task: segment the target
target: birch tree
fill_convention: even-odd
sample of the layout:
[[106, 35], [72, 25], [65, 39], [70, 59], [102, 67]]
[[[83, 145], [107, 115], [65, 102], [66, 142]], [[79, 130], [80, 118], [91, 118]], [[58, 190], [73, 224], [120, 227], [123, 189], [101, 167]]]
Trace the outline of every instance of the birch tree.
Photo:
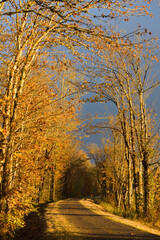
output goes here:
[[[130, 206], [132, 201], [131, 196], [132, 182], [131, 177], [133, 179], [135, 207], [138, 214], [141, 214], [142, 209], [140, 209], [143, 205], [143, 211], [145, 215], [147, 215], [149, 203], [149, 162], [151, 161], [150, 154], [150, 149], [152, 148], [150, 138], [151, 133], [148, 121], [150, 122], [149, 116], [147, 113], [146, 101], [149, 95], [154, 88], [159, 85], [159, 81], [150, 75], [153, 62], [158, 62], [154, 49], [151, 47], [153, 43], [152, 41], [146, 43], [142, 41], [138, 43], [130, 43], [130, 49], [124, 45], [123, 51], [121, 51], [118, 45], [122, 43], [120, 39], [114, 47], [110, 47], [102, 43], [99, 48], [100, 54], [99, 53], [100, 59], [96, 59], [93, 66], [89, 63], [91, 67], [87, 74], [91, 79], [84, 84], [79, 86], [85, 91], [85, 89], [93, 93], [92, 97], [86, 100], [90, 102], [104, 102], [111, 101], [116, 105], [118, 112], [118, 116], [120, 124], [121, 133], [124, 138], [126, 159], [128, 163], [128, 206]], [[89, 62], [94, 61], [92, 57]]]

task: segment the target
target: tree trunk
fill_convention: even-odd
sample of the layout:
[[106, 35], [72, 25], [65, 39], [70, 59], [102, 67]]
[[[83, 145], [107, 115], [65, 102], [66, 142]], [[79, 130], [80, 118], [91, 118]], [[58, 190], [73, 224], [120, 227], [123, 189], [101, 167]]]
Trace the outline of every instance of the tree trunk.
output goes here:
[[52, 166], [51, 172], [51, 176], [50, 189], [49, 200], [52, 201], [53, 201], [55, 196], [53, 195], [55, 195], [54, 192], [54, 186], [55, 188], [54, 183], [54, 171]]
[[132, 201], [132, 172], [131, 165], [132, 167], [131, 163], [131, 159], [129, 155], [127, 159], [128, 167], [128, 205], [129, 211], [131, 209]]
[[144, 214], [146, 217], [148, 213], [149, 197], [149, 174], [148, 172], [149, 168], [148, 161], [148, 153], [146, 152], [144, 153], [143, 166], [143, 173], [144, 189]]

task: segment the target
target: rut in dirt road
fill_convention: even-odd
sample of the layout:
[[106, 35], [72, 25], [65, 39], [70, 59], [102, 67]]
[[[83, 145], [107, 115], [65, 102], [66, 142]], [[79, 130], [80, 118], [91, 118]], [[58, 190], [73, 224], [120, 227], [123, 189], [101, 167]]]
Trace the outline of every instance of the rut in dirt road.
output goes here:
[[[150, 233], [142, 231], [126, 225], [107, 219], [104, 215], [100, 215], [86, 208], [79, 200], [71, 199], [66, 199], [68, 200], [61, 201], [54, 206], [55, 211], [53, 214], [51, 208], [46, 211], [46, 219], [51, 222], [55, 217], [54, 224], [58, 227], [57, 232], [57, 237], [51, 233], [47, 236], [49, 240], [56, 239], [70, 239], [79, 240], [81, 239], [114, 240], [122, 239], [127, 240], [133, 239], [144, 240], [151, 240], [158, 239], [160, 240], [160, 236], [154, 235]], [[54, 213], [54, 218], [53, 216]]]

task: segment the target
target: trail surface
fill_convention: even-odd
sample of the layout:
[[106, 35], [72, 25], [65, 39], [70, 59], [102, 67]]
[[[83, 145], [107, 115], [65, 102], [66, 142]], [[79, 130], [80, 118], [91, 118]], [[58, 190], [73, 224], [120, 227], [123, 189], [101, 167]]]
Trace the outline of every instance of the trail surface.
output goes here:
[[[71, 199], [67, 199], [56, 203], [52, 203], [48, 204], [46, 208], [44, 213], [43, 220], [45, 224], [42, 229], [43, 229], [43, 233], [39, 234], [36, 239], [36, 236], [30, 236], [30, 240], [34, 239], [41, 240], [78, 240], [120, 240], [118, 239], [129, 240], [133, 239], [142, 240], [160, 240], [160, 236], [144, 231], [135, 228], [124, 224], [119, 222], [121, 219], [105, 212], [96, 205], [90, 201], [86, 200]], [[127, 223], [130, 224], [131, 220]], [[26, 237], [22, 239], [27, 239]]]

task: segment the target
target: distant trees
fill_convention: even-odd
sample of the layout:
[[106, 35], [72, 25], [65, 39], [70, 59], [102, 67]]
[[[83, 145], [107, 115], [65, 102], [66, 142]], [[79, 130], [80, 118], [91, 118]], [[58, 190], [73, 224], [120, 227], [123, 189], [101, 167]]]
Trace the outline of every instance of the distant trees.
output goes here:
[[96, 195], [98, 191], [98, 187], [99, 188], [96, 176], [96, 170], [94, 165], [89, 161], [88, 157], [85, 152], [81, 151], [83, 150], [77, 152], [76, 148], [75, 151], [71, 156], [69, 161], [69, 165], [67, 170], [65, 173], [65, 178], [63, 190], [64, 196], [69, 197], [89, 197], [92, 195]]
[[128, 176], [127, 167], [127, 163], [125, 157], [125, 152], [123, 139], [121, 135], [116, 132], [112, 131], [111, 131], [109, 135], [109, 138], [104, 141], [103, 142], [101, 147], [99, 147], [94, 144], [92, 144], [88, 146], [89, 152], [89, 154], [95, 161], [96, 170], [97, 174], [97, 179], [101, 187], [101, 192], [103, 199], [110, 203], [113, 207], [117, 207], [118, 209], [122, 209], [127, 210], [128, 206], [127, 197], [128, 181], [127, 174]]

